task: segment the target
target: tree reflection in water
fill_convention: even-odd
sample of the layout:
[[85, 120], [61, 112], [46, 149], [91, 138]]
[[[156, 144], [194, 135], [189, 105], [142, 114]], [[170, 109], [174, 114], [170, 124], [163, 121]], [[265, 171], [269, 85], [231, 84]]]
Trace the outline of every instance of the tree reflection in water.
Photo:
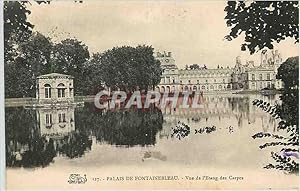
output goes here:
[[46, 140], [46, 138], [39, 135], [39, 131], [36, 123], [35, 112], [32, 110], [26, 110], [22, 108], [6, 108], [5, 118], [6, 122], [6, 160], [6, 165], [12, 167], [43, 167], [48, 165], [53, 159], [56, 155], [56, 152], [54, 148], [54, 143], [52, 139]]
[[93, 105], [86, 103], [85, 107], [80, 109], [76, 113], [76, 118], [75, 116], [77, 127], [84, 131], [90, 131], [95, 136], [97, 141], [107, 143], [112, 145], [125, 146], [132, 146], [139, 145], [143, 146], [148, 145], [154, 145], [156, 142], [156, 135], [162, 128], [163, 120], [163, 116], [161, 110], [154, 108], [146, 111], [137, 109], [130, 110], [126, 110], [98, 112], [92, 111]]
[[[6, 166], [11, 167], [26, 167], [30, 168], [37, 167], [44, 167], [49, 165], [58, 154], [71, 158], [82, 157], [86, 151], [91, 149], [91, 145], [92, 143], [88, 135], [77, 130], [70, 131], [59, 136], [56, 135], [60, 133], [53, 135], [44, 135], [45, 127], [39, 122], [44, 120], [40, 117], [43, 110], [30, 110], [21, 107], [17, 108], [6, 108], [5, 118], [6, 122]], [[52, 110], [47, 110], [48, 113], [62, 111], [59, 109], [54, 109]], [[74, 111], [74, 109], [70, 111]]]
[[92, 141], [86, 134], [76, 130], [76, 131], [71, 133], [69, 136], [65, 136], [62, 140], [63, 144], [57, 149], [59, 153], [65, 155], [70, 158], [75, 158], [82, 157], [85, 153], [87, 151], [91, 150], [92, 142]]
[[[161, 111], [154, 108], [147, 111], [136, 110], [118, 111], [96, 112], [91, 109], [95, 106], [87, 102], [85, 108], [77, 108], [74, 117], [74, 108], [63, 109], [59, 108], [53, 109], [39, 109], [35, 110], [25, 109], [21, 107], [15, 108], [6, 108], [5, 118], [6, 122], [6, 166], [11, 167], [28, 167], [28, 168], [48, 166], [53, 161], [56, 156], [65, 156], [71, 159], [81, 157], [88, 151], [91, 150], [92, 142], [92, 136], [95, 136], [97, 141], [107, 143], [113, 145], [132, 146], [139, 145], [143, 146], [148, 145], [154, 145], [156, 142], [156, 134], [162, 129], [163, 117]], [[52, 113], [52, 125], [45, 125], [45, 116]], [[66, 119], [59, 121], [57, 116], [63, 112], [65, 112]], [[72, 118], [73, 113], [74, 119]]]

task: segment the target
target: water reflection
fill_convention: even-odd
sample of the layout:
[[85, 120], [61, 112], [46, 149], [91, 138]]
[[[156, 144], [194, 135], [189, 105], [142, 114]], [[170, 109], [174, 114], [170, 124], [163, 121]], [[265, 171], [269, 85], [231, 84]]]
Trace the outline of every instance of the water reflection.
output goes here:
[[163, 119], [162, 113], [158, 108], [154, 108], [146, 112], [142, 110], [112, 111], [97, 111], [90, 111], [94, 106], [91, 104], [86, 103], [86, 107], [79, 109], [76, 113], [76, 120], [77, 125], [80, 130], [85, 131], [89, 130], [96, 139], [98, 143], [104, 143], [112, 145], [123, 146], [132, 146], [139, 145], [143, 146], [148, 145], [154, 145], [156, 142], [156, 134], [162, 129], [162, 125]]
[[[122, 149], [122, 147], [142, 147], [153, 145], [157, 151], [149, 149], [141, 156], [143, 162], [153, 158], [161, 161], [172, 160], [180, 161], [182, 156], [189, 156], [187, 147], [192, 153], [197, 152], [202, 153], [197, 148], [201, 145], [198, 141], [211, 141], [204, 136], [213, 136], [219, 139], [220, 135], [231, 136], [240, 129], [260, 127], [256, 132], [261, 131], [261, 126], [264, 132], [271, 131], [275, 131], [276, 121], [271, 117], [251, 104], [253, 100], [259, 98], [274, 104], [275, 99], [268, 97], [262, 97], [258, 95], [224, 95], [220, 96], [212, 95], [207, 95], [203, 97], [203, 108], [195, 109], [172, 108], [168, 107], [161, 111], [157, 108], [153, 108], [147, 112], [139, 110], [113, 111], [95, 111], [92, 103], [85, 103], [85, 107], [75, 108], [76, 107], [54, 108], [25, 109], [22, 107], [7, 107], [5, 116], [6, 124], [6, 165], [10, 167], [43, 167], [47, 166], [57, 158], [70, 159], [84, 157], [89, 152], [98, 154], [104, 157], [106, 153], [99, 153], [99, 151], [93, 151], [93, 146], [109, 145]], [[168, 153], [169, 149], [163, 147], [169, 147], [172, 141], [180, 141], [185, 143], [181, 145], [177, 145], [178, 152], [183, 154]], [[187, 132], [178, 130], [177, 134], [172, 136], [173, 131], [175, 127], [182, 124], [186, 125]], [[136, 155], [133, 150], [127, 148], [126, 152]], [[199, 159], [189, 158], [188, 161], [198, 161]], [[215, 141], [225, 145], [221, 139]], [[178, 139], [178, 133], [179, 133], [182, 139]], [[253, 134], [245, 135], [250, 138]]]
[[[168, 138], [172, 136], [173, 130], [179, 122], [184, 122], [193, 127], [198, 128], [205, 128], [205, 124], [206, 125], [214, 126], [217, 124], [221, 124], [224, 128], [228, 129], [228, 132], [232, 133], [234, 128], [239, 128], [239, 129], [250, 125], [259, 123], [261, 128], [263, 132], [271, 131], [275, 132], [277, 127], [276, 120], [272, 117], [257, 109], [252, 103], [253, 100], [258, 98], [267, 101], [271, 104], [275, 104], [279, 99], [277, 94], [276, 98], [274, 95], [270, 96], [255, 95], [235, 95], [229, 94], [227, 95], [205, 95], [202, 100], [203, 100], [203, 107], [197, 109], [187, 108], [189, 109], [179, 108], [173, 109], [168, 107], [163, 110], [164, 120], [165, 121], [163, 130], [159, 134], [160, 138]], [[233, 127], [233, 122], [237, 120], [237, 124]], [[204, 126], [198, 126], [203, 124]]]
[[83, 156], [85, 152], [91, 148], [91, 140], [87, 135], [75, 129], [74, 112], [74, 107], [60, 108], [40, 108], [35, 110], [31, 109], [25, 109], [20, 107], [18, 108], [6, 108], [6, 150], [7, 166], [26, 167], [44, 167], [50, 164], [57, 155], [66, 156], [70, 158]]
[[93, 105], [87, 102], [84, 108], [76, 108], [76, 116], [74, 107], [58, 108], [39, 108], [35, 110], [20, 108], [6, 108], [6, 146], [7, 166], [18, 167], [33, 167], [46, 166], [50, 164], [56, 156], [65, 156], [69, 158], [76, 158], [81, 157], [87, 152], [91, 150], [92, 142], [92, 138], [95, 137], [97, 143], [107, 144], [120, 146], [153, 145], [156, 143], [156, 135], [162, 128], [162, 124], [163, 120], [161, 110], [153, 109], [146, 112], [137, 110], [127, 111], [103, 112], [93, 111]]

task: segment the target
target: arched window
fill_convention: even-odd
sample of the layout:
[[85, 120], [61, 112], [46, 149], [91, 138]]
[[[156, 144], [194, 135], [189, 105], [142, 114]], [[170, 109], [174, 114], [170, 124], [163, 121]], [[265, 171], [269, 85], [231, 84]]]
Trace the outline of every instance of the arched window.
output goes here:
[[61, 83], [57, 85], [59, 86], [57, 87], [58, 91], [58, 98], [65, 97], [65, 89], [66, 89], [64, 84]]
[[169, 93], [170, 91], [170, 87], [168, 86], [166, 86], [166, 92]]
[[155, 91], [160, 92], [160, 88], [157, 86], [155, 89]]
[[49, 84], [45, 84], [44, 86], [45, 92], [45, 98], [51, 98], [51, 86]]

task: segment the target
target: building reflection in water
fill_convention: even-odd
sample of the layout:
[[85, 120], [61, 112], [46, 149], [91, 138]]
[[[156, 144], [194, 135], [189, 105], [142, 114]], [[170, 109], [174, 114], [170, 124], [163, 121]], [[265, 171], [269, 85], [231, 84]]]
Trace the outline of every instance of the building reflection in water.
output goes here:
[[163, 120], [161, 110], [154, 109], [147, 111], [134, 110], [107, 112], [98, 112], [93, 111], [93, 104], [86, 103], [85, 107], [80, 108], [70, 107], [48, 108], [40, 108], [35, 110], [20, 108], [6, 108], [6, 160], [7, 166], [16, 167], [44, 167], [53, 162], [55, 157], [61, 157], [76, 158], [81, 157], [92, 148], [93, 140], [95, 140], [94, 144], [108, 144], [118, 146], [123, 146], [128, 147], [137, 145], [142, 146], [154, 145], [156, 142], [156, 135], [162, 128]]
[[39, 108], [35, 110], [20, 108], [7, 108], [6, 111], [7, 114], [6, 119], [6, 160], [7, 166], [32, 167], [46, 166], [53, 161], [53, 158], [57, 156], [66, 156], [70, 158], [80, 157], [87, 151], [91, 149], [91, 140], [87, 134], [82, 133], [75, 128], [74, 107], [67, 107], [65, 108]]
[[272, 105], [276, 104], [276, 100], [280, 100], [274, 96], [250, 95], [241, 95], [225, 94], [223, 95], [204, 95], [202, 98], [202, 103], [201, 103], [203, 107], [195, 109], [190, 108], [186, 109], [182, 108], [172, 108], [169, 106], [162, 110], [164, 118], [164, 126], [163, 130], [159, 134], [159, 138], [169, 138], [172, 131], [172, 127], [176, 126], [179, 121], [183, 121], [189, 124], [196, 124], [203, 125], [210, 121], [216, 122], [221, 122], [225, 125], [229, 125], [233, 121], [237, 121], [237, 127], [242, 128], [247, 125], [252, 124], [259, 124], [259, 127], [261, 127], [263, 132], [271, 131], [276, 132], [277, 123], [274, 118], [252, 104], [253, 99], [261, 99], [268, 102]]
[[203, 107], [198, 109], [192, 109], [172, 108], [168, 107], [163, 110], [157, 108], [153, 108], [147, 111], [135, 109], [130, 110], [104, 111], [95, 111], [93, 103], [85, 103], [85, 107], [63, 107], [53, 108], [25, 109], [22, 107], [7, 107], [5, 112], [6, 128], [6, 165], [12, 167], [45, 167], [54, 161], [55, 157], [76, 158], [81, 157], [91, 150], [93, 144], [103, 144], [121, 147], [143, 146], [155, 145], [158, 139], [169, 139], [171, 132], [171, 128], [181, 121], [193, 128], [199, 128], [210, 123], [218, 128], [222, 124], [224, 127], [233, 121], [235, 121], [238, 128], [251, 127], [249, 124], [256, 124], [256, 127], [261, 126], [263, 131], [274, 131], [276, 126], [276, 121], [269, 115], [252, 105], [252, 101], [257, 98], [263, 99], [273, 105], [275, 99], [264, 97], [238, 96], [229, 95], [215, 96], [205, 95], [203, 98]]

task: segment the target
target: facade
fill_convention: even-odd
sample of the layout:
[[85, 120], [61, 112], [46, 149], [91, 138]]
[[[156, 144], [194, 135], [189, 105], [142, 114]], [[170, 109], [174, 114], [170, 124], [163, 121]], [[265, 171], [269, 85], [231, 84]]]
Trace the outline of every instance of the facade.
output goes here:
[[39, 103], [48, 103], [67, 102], [73, 102], [74, 100], [74, 94], [73, 77], [69, 75], [60, 74], [56, 73], [49, 73], [51, 74], [42, 75], [37, 77], [36, 97], [37, 97]]
[[185, 69], [178, 69], [175, 63], [175, 60], [172, 56], [172, 52], [164, 52], [162, 53], [158, 52], [156, 58], [160, 60], [163, 71], [160, 84], [156, 88], [157, 91], [162, 92], [172, 92], [177, 91], [181, 92], [186, 91], [198, 91], [205, 92], [239, 90], [260, 90], [264, 88], [274, 88], [278, 89], [282, 88], [282, 82], [276, 79], [277, 70], [283, 60], [277, 50], [268, 53], [264, 50], [261, 55], [261, 62], [259, 66], [255, 66], [253, 61], [248, 61], [243, 65], [240, 57], [236, 57], [236, 64], [234, 68], [224, 67], [220, 67], [213, 69], [208, 69], [205, 65], [196, 69], [192, 69], [188, 67]]

